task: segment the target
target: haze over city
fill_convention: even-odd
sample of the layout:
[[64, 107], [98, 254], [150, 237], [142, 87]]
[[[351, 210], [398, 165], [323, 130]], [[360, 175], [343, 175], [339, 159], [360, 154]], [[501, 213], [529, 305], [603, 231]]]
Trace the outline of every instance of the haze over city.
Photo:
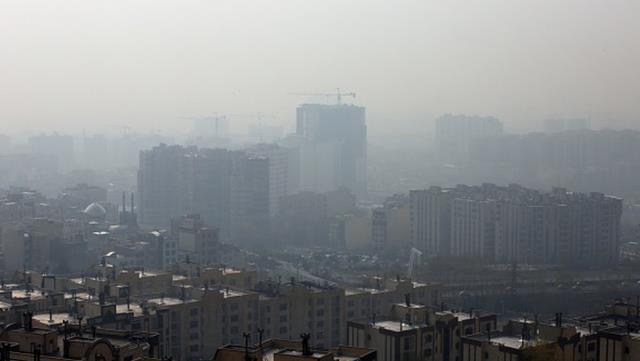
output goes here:
[[0, 3], [0, 361], [640, 361], [640, 21], [640, 3], [633, 1], [458, 1], [296, 0], [48, 2], [26, 0]]
[[[179, 130], [184, 126], [178, 118], [216, 113], [270, 113], [275, 123], [291, 127], [295, 114], [290, 110], [303, 99], [289, 95], [293, 92], [324, 92], [338, 87], [358, 92], [358, 103], [367, 104], [372, 133], [419, 125], [445, 112], [491, 114], [509, 121], [509, 130], [540, 130], [539, 120], [551, 117], [589, 117], [597, 127], [635, 127], [640, 111], [636, 96], [640, 91], [640, 47], [635, 36], [640, 30], [636, 17], [640, 9], [636, 1], [536, 1], [518, 2], [496, 1], [471, 2], [383, 1], [284, 1], [139, 1], [94, 3], [85, 1], [45, 2], [30, 1], [4, 2], [0, 14], [0, 76], [2, 80], [0, 119], [14, 131], [25, 131], [87, 128], [88, 124], [105, 132], [123, 127]], [[246, 127], [247, 119], [235, 119], [238, 128]]]

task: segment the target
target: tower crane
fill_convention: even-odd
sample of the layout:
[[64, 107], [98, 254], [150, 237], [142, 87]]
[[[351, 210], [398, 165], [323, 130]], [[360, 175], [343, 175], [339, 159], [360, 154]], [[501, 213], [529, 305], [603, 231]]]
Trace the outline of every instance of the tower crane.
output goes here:
[[323, 96], [327, 98], [327, 103], [330, 96], [331, 97], [336, 97], [337, 103], [338, 105], [342, 104], [342, 98], [345, 97], [351, 97], [356, 98], [356, 93], [352, 92], [345, 93], [341, 92], [340, 88], [337, 88], [335, 93], [291, 93], [291, 95], [310, 96]]

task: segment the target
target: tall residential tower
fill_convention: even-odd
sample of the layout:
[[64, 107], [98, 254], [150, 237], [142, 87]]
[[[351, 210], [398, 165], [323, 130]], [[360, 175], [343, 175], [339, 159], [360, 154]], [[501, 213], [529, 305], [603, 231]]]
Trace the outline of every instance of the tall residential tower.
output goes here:
[[342, 188], [349, 188], [359, 199], [366, 195], [367, 132], [365, 120], [365, 108], [346, 104], [327, 105], [317, 104], [302, 104], [297, 109], [297, 135], [301, 138], [300, 153], [300, 188], [305, 191], [324, 192], [332, 191]]

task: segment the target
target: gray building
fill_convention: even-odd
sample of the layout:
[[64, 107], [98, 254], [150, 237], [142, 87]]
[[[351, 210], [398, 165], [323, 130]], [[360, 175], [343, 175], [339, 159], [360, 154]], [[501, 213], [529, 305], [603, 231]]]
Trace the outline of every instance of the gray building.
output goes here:
[[205, 224], [219, 229], [221, 239], [235, 239], [239, 237], [247, 237], [255, 233], [266, 234], [264, 227], [269, 227], [270, 193], [269, 161], [266, 157], [253, 156], [241, 151], [232, 151], [221, 149], [200, 149], [196, 147], [189, 147], [162, 145], [140, 152], [140, 165], [138, 173], [138, 192], [140, 200], [140, 220], [142, 224], [153, 226], [169, 226], [170, 220], [189, 214], [200, 214]]
[[446, 114], [435, 120], [435, 134], [438, 154], [440, 158], [445, 161], [458, 163], [467, 161], [470, 154], [470, 150], [475, 142], [494, 136], [502, 135], [504, 131], [502, 122], [496, 118], [492, 117], [486, 117]]
[[367, 184], [366, 175], [367, 153], [367, 130], [365, 120], [365, 108], [352, 105], [339, 104], [335, 105], [309, 104], [302, 104], [297, 109], [297, 135], [301, 138], [300, 147], [300, 188], [305, 191], [324, 192], [336, 190], [342, 187], [347, 188], [360, 198], [366, 196]]
[[482, 259], [488, 262], [542, 264], [602, 264], [613, 263], [618, 260], [620, 232], [620, 221], [622, 213], [622, 199], [598, 193], [573, 193], [561, 188], [545, 193], [515, 185], [505, 187], [486, 184], [477, 187], [461, 186], [445, 189], [437, 187], [410, 192], [412, 244], [428, 255], [461, 257]]

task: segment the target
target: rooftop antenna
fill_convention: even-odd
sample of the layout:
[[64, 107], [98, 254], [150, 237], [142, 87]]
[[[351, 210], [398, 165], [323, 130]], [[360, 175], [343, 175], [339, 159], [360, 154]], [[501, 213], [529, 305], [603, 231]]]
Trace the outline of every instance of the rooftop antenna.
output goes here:
[[303, 333], [301, 334], [302, 342], [302, 350], [303, 356], [308, 356], [312, 355], [309, 342], [310, 336], [310, 334], [308, 333]]
[[251, 361], [251, 359], [249, 355], [249, 345], [250, 334], [245, 332], [244, 331], [243, 335], [245, 342], [244, 346], [245, 352], [245, 361]]
[[259, 344], [260, 350], [262, 350], [262, 346], [263, 340], [264, 329], [262, 328], [258, 328], [259, 340]]
[[77, 318], [78, 322], [78, 330], [77, 335], [80, 336], [82, 335], [82, 322], [83, 318], [82, 316], [78, 316]]

